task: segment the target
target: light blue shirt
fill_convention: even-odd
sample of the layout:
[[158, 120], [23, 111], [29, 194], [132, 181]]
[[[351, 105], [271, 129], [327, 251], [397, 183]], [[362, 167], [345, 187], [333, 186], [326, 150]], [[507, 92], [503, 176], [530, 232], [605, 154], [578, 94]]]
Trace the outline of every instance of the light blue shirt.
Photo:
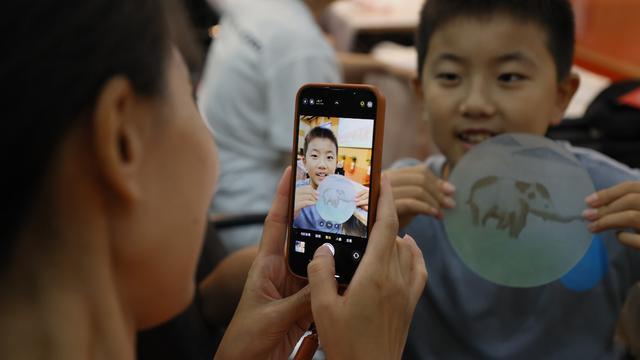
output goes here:
[[[640, 279], [640, 252], [624, 246], [616, 239], [614, 231], [608, 231], [600, 234], [601, 239], [598, 257], [603, 262], [595, 261], [593, 267], [602, 266], [602, 276], [594, 285], [582, 291], [576, 291], [566, 286], [562, 279], [543, 286], [528, 288], [510, 288], [494, 284], [480, 277], [462, 262], [448, 240], [443, 222], [433, 217], [419, 216], [402, 231], [413, 236], [425, 257], [429, 273], [429, 282], [416, 308], [404, 353], [404, 359], [606, 359], [619, 358], [623, 352], [614, 342], [614, 331], [623, 304], [632, 285]], [[600, 190], [628, 180], [640, 180], [640, 172], [631, 169], [597, 152], [563, 144], [583, 165], [591, 177], [596, 189]], [[441, 176], [445, 158], [438, 155], [429, 158], [426, 164], [435, 175]], [[417, 165], [420, 161], [404, 161], [400, 166]]]

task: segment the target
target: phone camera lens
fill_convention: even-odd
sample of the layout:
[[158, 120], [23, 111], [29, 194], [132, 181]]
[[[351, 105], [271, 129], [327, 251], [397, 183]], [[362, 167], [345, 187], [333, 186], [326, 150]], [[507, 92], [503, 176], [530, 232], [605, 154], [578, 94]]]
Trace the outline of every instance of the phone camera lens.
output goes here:
[[303, 99], [303, 104], [306, 105], [308, 104], [308, 99], [306, 98]]

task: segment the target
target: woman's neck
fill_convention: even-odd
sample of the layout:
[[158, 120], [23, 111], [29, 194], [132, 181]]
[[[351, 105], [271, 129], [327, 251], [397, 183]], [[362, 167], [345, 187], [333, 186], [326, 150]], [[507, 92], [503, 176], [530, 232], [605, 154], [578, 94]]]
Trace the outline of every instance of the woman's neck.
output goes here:
[[[95, 251], [99, 242], [92, 238], [62, 239], [56, 236], [49, 238], [24, 238], [20, 241], [10, 268], [0, 281], [0, 285], [3, 294], [0, 300], [0, 359], [30, 358], [67, 359], [134, 359], [134, 325], [124, 310], [118, 296], [118, 290], [112, 274], [108, 258]], [[83, 233], [77, 229], [83, 226], [76, 226], [75, 233]], [[69, 245], [78, 247], [70, 250]]]

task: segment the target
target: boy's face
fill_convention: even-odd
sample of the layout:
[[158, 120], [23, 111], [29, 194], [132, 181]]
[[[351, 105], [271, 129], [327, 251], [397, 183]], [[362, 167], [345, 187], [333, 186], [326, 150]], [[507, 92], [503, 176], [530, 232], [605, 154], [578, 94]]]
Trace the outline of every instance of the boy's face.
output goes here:
[[313, 188], [316, 188], [320, 182], [324, 180], [326, 177], [335, 173], [337, 162], [336, 146], [329, 138], [314, 138], [309, 142], [305, 156], [304, 161], [303, 161], [311, 180]]
[[421, 85], [425, 108], [425, 115], [431, 124], [433, 140], [453, 168], [466, 151], [487, 138], [505, 132], [517, 132], [544, 135], [549, 125], [559, 123], [570, 100], [578, 85], [577, 77], [571, 76], [559, 83], [557, 79], [555, 63], [547, 47], [545, 33], [537, 24], [519, 22], [507, 16], [496, 15], [488, 19], [459, 18], [446, 23], [432, 35], [427, 53]]

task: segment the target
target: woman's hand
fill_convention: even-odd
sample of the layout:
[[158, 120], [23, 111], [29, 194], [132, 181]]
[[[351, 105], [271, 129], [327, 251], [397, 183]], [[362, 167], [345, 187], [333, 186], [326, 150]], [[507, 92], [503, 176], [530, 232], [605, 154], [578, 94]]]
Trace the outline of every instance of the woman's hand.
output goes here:
[[390, 181], [401, 227], [408, 225], [415, 216], [420, 214], [438, 217], [442, 217], [441, 208], [455, 208], [455, 203], [452, 197], [455, 191], [455, 187], [450, 183], [435, 176], [424, 164], [415, 166], [388, 170], [384, 172]]
[[376, 221], [372, 230], [365, 254], [349, 286], [343, 295], [339, 294], [334, 276], [335, 272], [334, 258], [328, 246], [320, 246], [308, 268], [313, 315], [321, 344], [329, 359], [400, 359], [404, 346], [415, 306], [423, 291], [427, 276], [423, 255], [411, 237], [397, 238], [398, 222], [389, 181], [383, 177]]
[[291, 275], [288, 270], [284, 254], [287, 223], [287, 209], [289, 202], [289, 188], [291, 171], [288, 167], [280, 181], [276, 195], [266, 220], [262, 238], [256, 258], [249, 272], [244, 291], [237, 309], [218, 350], [215, 359], [286, 359], [299, 339], [311, 323], [309, 287], [304, 287], [305, 282]]
[[617, 185], [597, 192], [584, 199], [591, 208], [584, 211], [583, 216], [591, 222], [588, 227], [590, 231], [596, 233], [611, 229], [619, 229], [632, 228], [636, 232], [621, 231], [616, 235], [621, 243], [634, 248], [640, 249], [640, 218], [640, 181], [629, 181]]
[[295, 194], [294, 217], [295, 219], [299, 216], [301, 209], [302, 209], [308, 206], [315, 205], [317, 201], [318, 197], [318, 191], [314, 189], [309, 185], [296, 188]]

